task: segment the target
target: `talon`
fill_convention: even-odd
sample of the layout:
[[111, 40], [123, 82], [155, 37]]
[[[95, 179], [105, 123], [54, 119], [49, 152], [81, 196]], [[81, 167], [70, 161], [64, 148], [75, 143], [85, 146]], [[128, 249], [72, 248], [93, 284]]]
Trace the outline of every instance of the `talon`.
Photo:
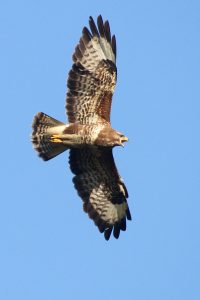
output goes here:
[[60, 135], [52, 135], [51, 138], [51, 142], [56, 143], [62, 143], [62, 140], [60, 139]]
[[60, 136], [59, 134], [54, 134], [54, 136], [53, 134], [51, 138], [53, 138], [57, 139], [58, 138], [59, 140]]

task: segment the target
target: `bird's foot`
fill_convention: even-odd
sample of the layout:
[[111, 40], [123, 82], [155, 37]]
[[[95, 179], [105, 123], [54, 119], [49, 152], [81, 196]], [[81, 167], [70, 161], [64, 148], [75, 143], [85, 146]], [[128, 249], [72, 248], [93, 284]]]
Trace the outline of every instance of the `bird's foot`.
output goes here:
[[52, 135], [51, 138], [51, 142], [56, 143], [63, 143], [63, 142], [60, 137], [62, 136], [59, 135]]

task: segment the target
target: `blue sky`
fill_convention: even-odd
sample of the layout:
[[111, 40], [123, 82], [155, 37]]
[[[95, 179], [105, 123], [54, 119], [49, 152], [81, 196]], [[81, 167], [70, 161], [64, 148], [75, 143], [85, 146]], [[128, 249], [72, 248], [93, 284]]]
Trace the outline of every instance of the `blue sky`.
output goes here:
[[[200, 299], [200, 239], [199, 235], [200, 221], [199, 212], [200, 188], [200, 87], [200, 1], [155, 1], [45, 1], [20, 1], [5, 1], [0, 4], [0, 35], [1, 129], [1, 173], [0, 232], [0, 300], [18, 299], [23, 300], [102, 299], [155, 300]], [[113, 101], [112, 126], [125, 133], [130, 139], [124, 149], [118, 148], [114, 151], [116, 163], [129, 191], [129, 203], [133, 218], [126, 231], [118, 240], [111, 239], [108, 243], [82, 210], [82, 203], [73, 187], [66, 153], [46, 163], [39, 159], [33, 150], [29, 140], [33, 115], [40, 110], [62, 121], [66, 120], [64, 111], [67, 74], [72, 64], [71, 55], [90, 14], [95, 18], [100, 14], [110, 21], [112, 31], [117, 36], [117, 49], [118, 83]]]

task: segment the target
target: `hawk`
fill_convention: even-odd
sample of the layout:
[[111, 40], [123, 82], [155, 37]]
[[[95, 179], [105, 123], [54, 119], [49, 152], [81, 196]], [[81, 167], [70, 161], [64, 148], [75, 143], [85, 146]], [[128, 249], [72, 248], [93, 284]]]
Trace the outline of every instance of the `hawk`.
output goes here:
[[89, 20], [90, 31], [87, 27], [83, 28], [82, 35], [73, 55], [73, 64], [68, 76], [67, 86], [68, 88], [66, 99], [66, 110], [69, 122], [65, 124], [41, 112], [37, 113], [34, 118], [32, 126], [32, 142], [35, 149], [41, 158], [46, 161], [69, 149], [69, 163], [71, 170], [74, 175], [73, 182], [78, 194], [83, 199], [83, 209], [96, 224], [100, 232], [104, 234], [105, 239], [109, 240], [112, 231], [115, 238], [117, 239], [122, 231], [126, 231], [126, 219], [131, 220], [131, 216], [127, 201], [128, 193], [122, 178], [119, 174], [115, 164], [112, 152], [113, 147], [118, 146], [123, 146], [124, 142], [128, 141], [128, 138], [111, 127], [110, 117], [112, 98], [116, 83], [117, 76], [116, 59], [116, 42], [115, 35], [111, 36], [110, 28], [108, 20], [104, 22], [100, 14], [97, 19], [97, 26], [91, 16]]

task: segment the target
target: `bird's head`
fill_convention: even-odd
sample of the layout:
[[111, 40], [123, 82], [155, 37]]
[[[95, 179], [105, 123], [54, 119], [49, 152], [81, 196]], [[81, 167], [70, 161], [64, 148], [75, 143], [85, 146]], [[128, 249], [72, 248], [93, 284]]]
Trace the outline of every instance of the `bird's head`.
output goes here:
[[123, 143], [128, 141], [128, 138], [123, 134], [115, 130], [109, 126], [105, 126], [101, 131], [98, 136], [98, 137], [95, 142], [97, 145], [102, 146], [109, 146], [113, 147], [118, 146], [123, 146], [124, 148], [124, 144]]

